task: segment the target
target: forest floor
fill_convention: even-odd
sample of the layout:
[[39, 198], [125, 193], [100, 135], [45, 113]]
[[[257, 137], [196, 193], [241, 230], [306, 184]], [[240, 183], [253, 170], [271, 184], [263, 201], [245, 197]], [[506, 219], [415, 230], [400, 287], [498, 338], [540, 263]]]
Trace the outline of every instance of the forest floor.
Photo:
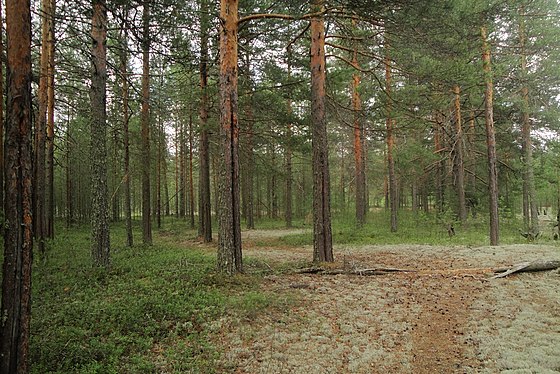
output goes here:
[[560, 274], [558, 270], [545, 272], [515, 274], [505, 278], [489, 280], [490, 268], [539, 259], [560, 259], [559, 247], [534, 244], [491, 247], [405, 245], [361, 246], [334, 246], [336, 265], [356, 268], [387, 267], [416, 270], [372, 276], [297, 274], [286, 270], [286, 263], [296, 266], [312, 259], [312, 247], [290, 247], [276, 239], [291, 233], [285, 230], [254, 230], [244, 232], [244, 256], [261, 262], [272, 270], [283, 266], [284, 271], [265, 276], [261, 288], [284, 307], [270, 308], [251, 316], [226, 315], [211, 325], [215, 343], [222, 352], [218, 372], [231, 373], [491, 373], [501, 372], [522, 373], [560, 373]]

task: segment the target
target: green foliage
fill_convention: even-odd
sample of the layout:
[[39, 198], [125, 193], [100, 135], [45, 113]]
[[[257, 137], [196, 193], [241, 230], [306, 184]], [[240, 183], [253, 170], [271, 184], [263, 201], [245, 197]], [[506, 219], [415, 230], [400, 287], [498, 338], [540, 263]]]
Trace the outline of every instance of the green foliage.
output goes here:
[[269, 297], [256, 289], [257, 281], [247, 275], [244, 279], [225, 279], [214, 273], [215, 261], [214, 256], [179, 247], [171, 242], [180, 242], [179, 236], [167, 230], [154, 246], [128, 248], [117, 244], [124, 242], [124, 229], [117, 227], [113, 239], [112, 268], [106, 271], [91, 267], [89, 248], [89, 230], [85, 228], [62, 232], [52, 244], [48, 265], [37, 264], [34, 270], [33, 309], [31, 347], [32, 373], [126, 373], [185, 372], [211, 373], [218, 354], [210, 342], [207, 330], [208, 324], [230, 310], [243, 316], [253, 315], [274, 304]]

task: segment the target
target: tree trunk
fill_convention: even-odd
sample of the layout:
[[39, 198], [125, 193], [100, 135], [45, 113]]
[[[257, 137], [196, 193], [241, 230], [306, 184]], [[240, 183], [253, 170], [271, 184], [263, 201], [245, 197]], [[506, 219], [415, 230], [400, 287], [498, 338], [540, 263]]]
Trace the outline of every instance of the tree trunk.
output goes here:
[[436, 156], [439, 158], [436, 162], [436, 174], [435, 178], [436, 200], [436, 209], [438, 213], [443, 213], [445, 206], [445, 188], [444, 184], [445, 174], [445, 164], [441, 158], [442, 153], [444, 148], [442, 144], [443, 124], [442, 116], [439, 112], [435, 115], [434, 134], [434, 145]]
[[220, 15], [221, 22], [220, 35], [220, 131], [221, 157], [218, 186], [219, 190], [219, 209], [218, 213], [219, 227], [219, 233], [217, 262], [218, 270], [230, 274], [243, 271], [242, 258], [240, 218], [239, 169], [239, 137], [237, 84], [238, 80], [238, 0], [220, 0]]
[[46, 183], [45, 194], [45, 238], [54, 239], [54, 218], [55, 208], [54, 185], [54, 106], [55, 97], [54, 93], [55, 77], [55, 44], [54, 23], [56, 0], [46, 0], [50, 3], [48, 17], [47, 53], [48, 57], [47, 65], [48, 69], [47, 82], [47, 110], [46, 133], [46, 162], [45, 179]]
[[189, 212], [190, 228], [193, 229], [195, 228], [195, 207], [194, 198], [195, 200], [194, 191], [193, 164], [193, 129], [192, 110], [189, 120], [189, 133], [188, 137], [189, 151], [188, 164], [189, 162], [189, 176], [188, 174], [189, 182]]
[[208, 95], [207, 91], [208, 71], [208, 29], [209, 25], [208, 18], [208, 4], [207, 0], [201, 0], [201, 50], [200, 73], [200, 87], [201, 91], [200, 110], [200, 128], [199, 151], [199, 190], [198, 203], [199, 220], [198, 235], [205, 243], [212, 242], [212, 237], [211, 207], [210, 182], [210, 152], [209, 139], [208, 116]]
[[493, 115], [493, 89], [490, 48], [487, 42], [487, 35], [486, 26], [481, 27], [481, 35], [483, 46], [483, 51], [482, 55], [485, 86], [485, 115], [487, 143], [488, 165], [489, 175], [488, 180], [490, 227], [490, 245], [498, 245], [499, 241], [498, 195], [498, 187], [496, 145], [494, 124]]
[[[293, 113], [292, 102], [290, 95], [287, 101], [287, 113], [289, 119], [286, 128], [285, 165], [286, 180], [285, 203], [285, 219], [286, 227], [291, 228], [292, 224], [293, 211], [292, 210], [292, 187], [293, 183], [292, 162], [292, 125], [291, 121]], [[292, 52], [290, 47], [287, 48], [287, 61], [288, 81], [291, 81], [291, 60]]]
[[388, 191], [391, 222], [390, 227], [391, 232], [396, 232], [398, 229], [398, 195], [394, 161], [393, 154], [394, 142], [394, 120], [392, 117], [392, 102], [391, 91], [392, 79], [391, 74], [390, 45], [386, 34], [385, 37], [385, 78], [387, 99], [386, 108], [386, 130], [387, 154], [388, 176]]
[[90, 94], [91, 104], [91, 144], [90, 149], [92, 168], [91, 200], [92, 252], [93, 263], [97, 266], [109, 267], [110, 262], [110, 248], [108, 206], [106, 133], [107, 133], [106, 95], [107, 73], [106, 47], [107, 33], [107, 13], [105, 0], [93, 0], [92, 35], [92, 51], [93, 71]]
[[[354, 72], [352, 79], [352, 106], [354, 118], [353, 121], [354, 149], [355, 177], [355, 212], [357, 225], [362, 226], [365, 222], [366, 215], [365, 168], [363, 150], [364, 136], [364, 130], [362, 122], [360, 119], [361, 111], [361, 100], [358, 88], [361, 80], [359, 72]], [[352, 63], [355, 67], [359, 68], [357, 57], [357, 47], [354, 47]]]
[[34, 218], [34, 225], [35, 237], [41, 258], [45, 259], [46, 210], [45, 206], [46, 194], [45, 188], [46, 184], [46, 136], [48, 95], [47, 91], [48, 87], [49, 63], [49, 49], [48, 44], [50, 12], [50, 0], [42, 0], [41, 5], [41, 45], [40, 72], [38, 94], [38, 110], [35, 127], [35, 146], [34, 153], [35, 157], [34, 170], [34, 202], [35, 206], [33, 218]]
[[463, 139], [462, 118], [460, 98], [460, 88], [457, 84], [453, 86], [454, 100], [455, 124], [455, 137], [452, 149], [453, 149], [455, 173], [455, 184], [458, 201], [458, 218], [463, 224], [466, 220], [467, 214], [465, 195], [464, 170], [463, 153]]
[[245, 48], [247, 49], [245, 65], [245, 73], [247, 81], [247, 91], [248, 101], [246, 109], [247, 128], [245, 132], [246, 134], [246, 151], [245, 149], [246, 161], [244, 170], [243, 187], [246, 225], [247, 229], [255, 229], [254, 214], [254, 176], [255, 172], [254, 161], [254, 151], [253, 128], [254, 117], [253, 110], [253, 93], [250, 65], [249, 44]]
[[66, 164], [65, 167], [66, 197], [66, 228], [69, 229], [73, 223], [74, 217], [73, 197], [72, 174], [72, 147], [73, 149], [72, 138], [71, 115], [70, 113], [71, 107], [69, 104], [68, 109], [67, 120], [67, 124], [65, 138], [65, 160]]
[[534, 234], [538, 234], [540, 230], [539, 226], [536, 196], [532, 149], [530, 112], [529, 103], [529, 92], [527, 78], [528, 73], [526, 49], [526, 40], [527, 38], [525, 29], [523, 9], [521, 8], [519, 16], [519, 33], [521, 52], [520, 50], [521, 80], [521, 89], [522, 101], [521, 105], [522, 123], [522, 132], [523, 172], [524, 176], [523, 181], [523, 206], [525, 229]]
[[186, 164], [186, 152], [187, 154], [186, 145], [186, 135], [185, 137], [186, 129], [184, 120], [180, 120], [181, 124], [180, 137], [179, 155], [180, 159], [179, 164], [179, 197], [178, 195], [179, 203], [179, 217], [186, 218], [187, 197], [186, 174], [187, 169]]
[[159, 105], [157, 117], [157, 130], [156, 134], [157, 138], [156, 148], [156, 179], [155, 183], [156, 193], [156, 202], [155, 206], [156, 220], [157, 230], [161, 229], [162, 225], [161, 219], [162, 213], [162, 177], [163, 149], [162, 151], [164, 141], [163, 136], [163, 122], [161, 116], [161, 102], [158, 102]]
[[[121, 28], [122, 36], [121, 45], [120, 64], [122, 84], [122, 115], [123, 121], [124, 165], [124, 209], [126, 225], [127, 246], [132, 247], [133, 245], [132, 218], [131, 199], [130, 157], [129, 135], [129, 94], [128, 71], [128, 57], [127, 48], [128, 34], [127, 36], [128, 29], [126, 24], [123, 24]], [[125, 13], [125, 21], [128, 17], [128, 8]]]
[[[4, 218], [4, 167], [3, 169], [4, 161], [4, 75], [3, 71], [4, 61], [0, 58], [0, 165], [3, 165], [0, 168], [0, 216]], [[0, 28], [0, 56], [4, 56], [3, 28]], [[0, 21], [4, 22], [3, 21], [2, 14], [2, 6], [0, 6]]]
[[[326, 73], [325, 54], [325, 28], [323, 16], [319, 15], [311, 18], [311, 92], [312, 130], [312, 145], [313, 153], [312, 157], [313, 177], [313, 214], [314, 228], [313, 243], [314, 247], [313, 262], [333, 262], [332, 235], [330, 205], [330, 181], [328, 157], [328, 147], [326, 123], [325, 102], [326, 95], [325, 90]], [[311, 13], [321, 12], [324, 7], [324, 0], [311, 0]]]
[[29, 349], [31, 302], [31, 279], [33, 242], [32, 219], [32, 109], [31, 86], [32, 73], [31, 66], [31, 21], [30, 2], [21, 0], [6, 0], [7, 57], [6, 73], [7, 81], [7, 94], [4, 171], [5, 175], [4, 208], [5, 214], [2, 292], [0, 330], [0, 374], [27, 373], [29, 369]]
[[152, 245], [151, 201], [150, 172], [150, 116], [150, 79], [149, 75], [150, 71], [150, 30], [149, 26], [150, 18], [150, 0], [144, 0], [143, 5], [144, 6], [142, 18], [143, 22], [142, 48], [143, 58], [142, 88], [141, 111], [141, 126], [142, 148], [142, 223], [143, 243], [147, 245]]

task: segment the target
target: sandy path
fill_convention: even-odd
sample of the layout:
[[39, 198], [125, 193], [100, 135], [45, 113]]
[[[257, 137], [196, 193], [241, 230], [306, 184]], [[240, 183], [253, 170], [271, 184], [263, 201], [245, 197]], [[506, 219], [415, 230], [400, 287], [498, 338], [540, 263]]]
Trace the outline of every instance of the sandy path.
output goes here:
[[[416, 246], [385, 246], [381, 247], [337, 248], [338, 260], [356, 266], [384, 265], [424, 271], [371, 277], [308, 275], [273, 275], [266, 278], [262, 288], [280, 299], [291, 300], [285, 310], [276, 310], [247, 320], [226, 316], [216, 326], [218, 344], [224, 349], [221, 362], [221, 372], [238, 373], [464, 373], [492, 372], [540, 365], [536, 372], [554, 372], [560, 365], [560, 326], [558, 299], [550, 299], [549, 291], [558, 295], [560, 276], [549, 273], [546, 279], [553, 285], [542, 287], [543, 273], [487, 282], [483, 271], [440, 272], [436, 270], [476, 268], [506, 264], [535, 256], [551, 258], [559, 253], [555, 248], [534, 246], [529, 256], [522, 247], [484, 248], [451, 248]], [[289, 261], [305, 259], [311, 255], [311, 248], [250, 248], [245, 249], [245, 255], [276, 263], [285, 259]], [[527, 308], [506, 308], [509, 300], [502, 298], [503, 293], [528, 298], [526, 303], [533, 304], [539, 299], [534, 315], [517, 317]], [[511, 354], [517, 350], [541, 347], [544, 340], [547, 348], [536, 363], [525, 356], [518, 360]], [[526, 326], [525, 317], [545, 331], [541, 335], [533, 334], [531, 339], [523, 338], [524, 332], [506, 327], [516, 323], [520, 327]], [[502, 350], [493, 350], [497, 343], [501, 344]]]

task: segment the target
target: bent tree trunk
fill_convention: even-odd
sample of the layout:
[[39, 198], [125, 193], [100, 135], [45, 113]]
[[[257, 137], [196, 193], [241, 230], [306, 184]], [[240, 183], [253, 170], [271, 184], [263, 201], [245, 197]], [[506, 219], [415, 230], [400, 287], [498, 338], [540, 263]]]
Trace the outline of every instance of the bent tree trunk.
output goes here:
[[4, 252], [0, 330], [0, 374], [24, 373], [28, 372], [31, 301], [31, 279], [33, 238], [32, 225], [32, 118], [31, 81], [31, 17], [29, 1], [6, 0], [7, 52], [7, 63], [6, 70], [7, 84], [6, 139], [4, 171], [5, 175], [5, 211]]
[[[316, 16], [311, 19], [311, 100], [312, 122], [312, 145], [313, 153], [312, 157], [313, 179], [314, 252], [313, 257], [314, 262], [330, 262], [334, 261], [332, 249], [332, 233], [330, 211], [330, 181], [328, 159], [328, 149], [325, 110], [325, 82], [326, 78], [325, 53], [325, 29], [323, 16]], [[323, 8], [323, 0], [311, 0], [311, 13], [319, 13]]]
[[498, 193], [496, 143], [493, 116], [493, 89], [490, 48], [487, 42], [487, 32], [484, 26], [481, 29], [481, 35], [483, 46], [483, 52], [482, 56], [485, 85], [485, 118], [487, 143], [488, 165], [489, 174], [488, 181], [489, 203], [490, 227], [490, 245], [498, 245], [499, 239], [498, 202]]
[[237, 84], [238, 80], [238, 50], [237, 46], [238, 40], [238, 0], [221, 0], [220, 17], [222, 21], [220, 32], [220, 132], [221, 158], [219, 176], [219, 205], [218, 209], [219, 231], [217, 262], [218, 270], [230, 274], [242, 272], [242, 256], [240, 218], [239, 163], [239, 137]]

